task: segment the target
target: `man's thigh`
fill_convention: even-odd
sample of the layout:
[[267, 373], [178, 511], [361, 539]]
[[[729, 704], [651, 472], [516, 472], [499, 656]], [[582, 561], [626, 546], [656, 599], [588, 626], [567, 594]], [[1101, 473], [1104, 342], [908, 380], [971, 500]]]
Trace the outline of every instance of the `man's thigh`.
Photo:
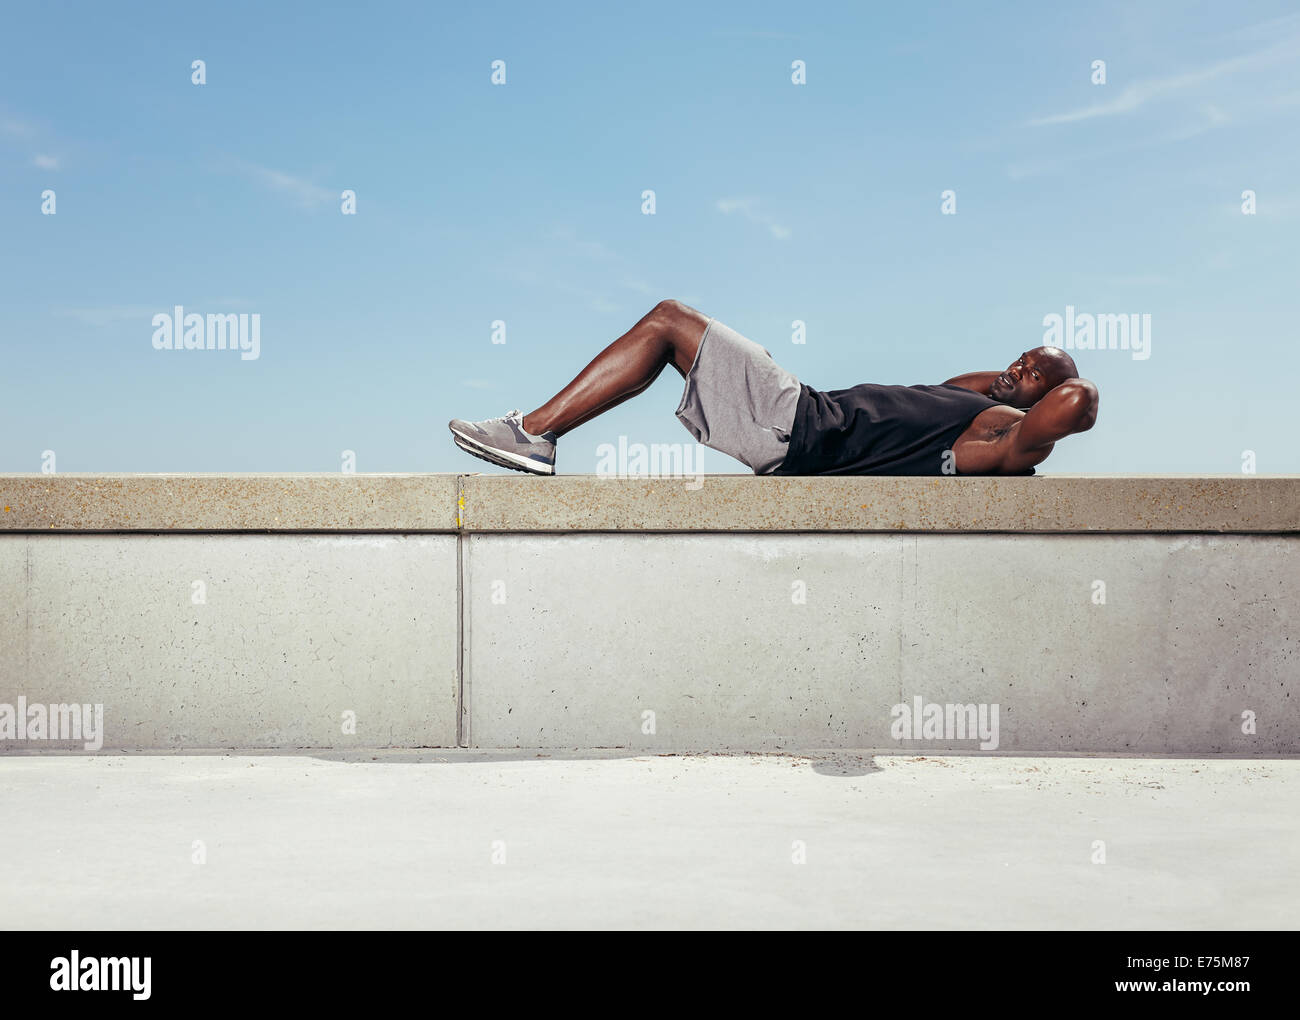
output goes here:
[[667, 301], [664, 310], [664, 323], [672, 339], [673, 365], [684, 379], [696, 359], [700, 343], [711, 318], [679, 301]]

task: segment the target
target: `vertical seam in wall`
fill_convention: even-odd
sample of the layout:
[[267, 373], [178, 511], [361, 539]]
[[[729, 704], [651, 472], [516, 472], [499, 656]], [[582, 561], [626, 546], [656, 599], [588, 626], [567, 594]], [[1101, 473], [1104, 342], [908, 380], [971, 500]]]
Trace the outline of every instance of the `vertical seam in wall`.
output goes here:
[[25, 550], [25, 584], [24, 605], [25, 627], [24, 633], [25, 655], [25, 664], [24, 683], [30, 683], [32, 675], [31, 670], [31, 614], [32, 598], [31, 569], [32, 535], [27, 535], [24, 540]]
[[465, 578], [465, 559], [468, 552], [463, 519], [464, 504], [463, 475], [457, 475], [456, 508], [457, 540], [456, 544], [457, 636], [457, 657], [456, 739], [458, 747], [468, 747], [469, 729], [467, 715], [467, 699], [469, 691], [465, 675], [466, 664], [465, 653], [467, 623], [466, 619]]
[[[910, 700], [904, 703], [904, 689], [905, 685], [904, 674], [906, 668], [904, 654], [904, 629], [910, 621], [914, 620], [914, 611], [905, 610], [907, 550], [908, 535], [900, 535], [900, 554], [898, 604], [898, 660], [898, 700], [896, 704], [905, 703], [911, 705]], [[902, 740], [896, 745], [902, 748]]]

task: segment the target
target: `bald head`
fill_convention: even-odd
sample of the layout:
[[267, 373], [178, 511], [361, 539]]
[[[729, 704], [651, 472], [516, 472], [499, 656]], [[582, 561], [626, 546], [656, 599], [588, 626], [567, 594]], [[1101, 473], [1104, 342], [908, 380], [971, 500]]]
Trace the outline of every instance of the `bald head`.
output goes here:
[[1072, 357], [1065, 351], [1056, 347], [1039, 347], [1028, 353], [1038, 356], [1047, 368], [1051, 381], [1049, 389], [1054, 387], [1067, 379], [1078, 377], [1078, 370]]

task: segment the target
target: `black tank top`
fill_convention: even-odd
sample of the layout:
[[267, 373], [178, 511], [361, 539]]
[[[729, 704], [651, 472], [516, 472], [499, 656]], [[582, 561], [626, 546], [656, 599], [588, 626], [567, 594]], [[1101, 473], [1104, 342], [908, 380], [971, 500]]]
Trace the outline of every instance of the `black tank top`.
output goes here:
[[[951, 456], [944, 456], [977, 415], [1000, 402], [988, 396], [949, 384], [911, 386], [863, 384], [845, 390], [821, 391], [802, 383], [787, 455], [773, 475], [849, 474], [854, 475], [932, 475], [957, 474]], [[1034, 475], [1033, 466], [1019, 474]]]

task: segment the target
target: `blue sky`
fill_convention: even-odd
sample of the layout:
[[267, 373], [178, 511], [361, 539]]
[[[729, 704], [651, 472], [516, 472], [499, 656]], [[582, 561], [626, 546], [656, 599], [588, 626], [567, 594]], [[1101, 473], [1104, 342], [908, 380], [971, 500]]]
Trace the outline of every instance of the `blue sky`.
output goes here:
[[[662, 297], [678, 297], [752, 338], [811, 386], [938, 382], [965, 371], [1001, 369], [1042, 340], [1047, 314], [1150, 314], [1151, 357], [1120, 351], [1074, 352], [1082, 374], [1101, 388], [1098, 426], [1060, 444], [1039, 472], [1240, 472], [1243, 451], [1254, 450], [1259, 473], [1300, 473], [1294, 421], [1300, 358], [1294, 308], [1300, 228], [1300, 17], [1292, 3], [1086, 4], [661, 3], [653, 8], [580, 4], [378, 4], [29, 4], [8, 10], [0, 73], [0, 471], [40, 471], [43, 450], [55, 450], [58, 471], [335, 471], [351, 449], [361, 472], [496, 471], [452, 446], [445, 422], [537, 408]], [[559, 444], [559, 472], [594, 472], [600, 443], [689, 443], [675, 412], [683, 383], [670, 368], [646, 393], [571, 433]], [[152, 317], [177, 305], [197, 313], [259, 313], [261, 353], [154, 350]], [[744, 472], [744, 465], [707, 450], [706, 470]], [[339, 212], [343, 189], [356, 192], [356, 216]], [[792, 321], [807, 322], [807, 343], [790, 343]], [[491, 84], [492, 61], [506, 61], [506, 85]], [[805, 61], [807, 85], [791, 84], [792, 61]], [[491, 343], [492, 321], [506, 321], [507, 343]], [[206, 61], [206, 85], [190, 82], [195, 59]], [[656, 215], [642, 214], [643, 190], [656, 192]], [[956, 215], [940, 212], [946, 189], [956, 191]], [[44, 190], [56, 192], [56, 214], [41, 214]], [[1093, 60], [1106, 61], [1106, 84], [1093, 84]], [[1256, 192], [1256, 215], [1241, 212], [1246, 189]]]

